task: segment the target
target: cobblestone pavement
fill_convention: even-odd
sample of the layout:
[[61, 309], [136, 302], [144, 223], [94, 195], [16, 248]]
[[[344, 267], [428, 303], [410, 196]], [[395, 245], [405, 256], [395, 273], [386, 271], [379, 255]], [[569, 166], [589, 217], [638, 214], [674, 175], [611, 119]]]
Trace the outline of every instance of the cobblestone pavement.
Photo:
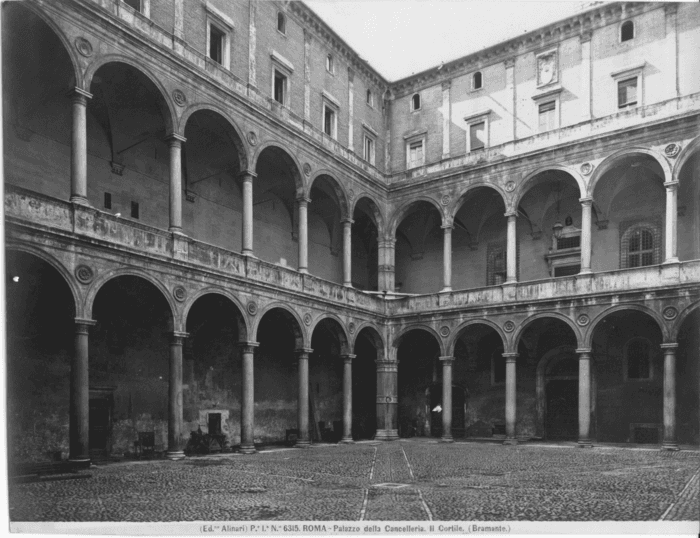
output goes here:
[[667, 452], [613, 448], [584, 449], [530, 445], [511, 447], [493, 444], [464, 443], [444, 444], [423, 438], [386, 443], [368, 443], [266, 451], [250, 457], [236, 454], [171, 461], [127, 462], [94, 467], [90, 479], [40, 482], [10, 485], [9, 494], [11, 521], [113, 521], [364, 520], [571, 521], [698, 520], [699, 459], [697, 451]]

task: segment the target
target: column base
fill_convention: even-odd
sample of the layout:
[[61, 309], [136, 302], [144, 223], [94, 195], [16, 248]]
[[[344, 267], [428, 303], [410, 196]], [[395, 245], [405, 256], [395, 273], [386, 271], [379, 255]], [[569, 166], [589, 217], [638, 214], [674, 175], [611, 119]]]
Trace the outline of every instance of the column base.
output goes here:
[[518, 283], [518, 281], [514, 279], [512, 280], [507, 280], [502, 284], [505, 285], [514, 285]]
[[583, 275], [592, 274], [592, 272], [591, 268], [582, 268], [579, 273], [579, 275]]
[[673, 442], [664, 442], [662, 445], [661, 450], [664, 451], [679, 451], [680, 449], [677, 443]]
[[254, 256], [254, 254], [252, 250], [243, 250], [241, 254], [244, 256], [252, 258], [256, 258], [256, 256]]
[[178, 450], [174, 450], [176, 451], [167, 451], [166, 456], [166, 458], [172, 461], [180, 460], [185, 458], [185, 456], [184, 451]]
[[343, 437], [339, 442], [339, 444], [354, 444], [354, 439], [353, 441], [352, 437]]
[[74, 468], [79, 469], [86, 469], [90, 467], [91, 461], [89, 457], [85, 458], [86, 457], [78, 457], [76, 458], [69, 458], [68, 460]]
[[592, 440], [588, 439], [579, 439], [577, 443], [578, 443], [578, 448], [593, 448]]
[[297, 448], [308, 448], [311, 446], [311, 442], [308, 440], [297, 440], [294, 446]]
[[450, 287], [445, 287], [439, 292], [442, 293], [447, 293], [452, 292], [452, 288]]
[[90, 206], [88, 199], [86, 197], [78, 196], [72, 196], [71, 195], [70, 200], [71, 203], [86, 206]]
[[518, 445], [518, 440], [515, 438], [507, 438], [503, 441], [503, 445], [512, 446]]
[[399, 439], [398, 430], [394, 429], [384, 429], [382, 430], [377, 430], [375, 436], [375, 440], [386, 441], [393, 441]]
[[300, 268], [299, 267], [298, 272], [304, 274], [309, 274], [308, 269], [306, 268]]
[[350, 282], [347, 282], [343, 283], [343, 285], [344, 287], [353, 288], [352, 284]]
[[184, 238], [188, 236], [182, 232], [182, 228], [178, 227], [170, 227], [168, 231], [174, 235]]
[[441, 443], [453, 443], [454, 441], [453, 437], [451, 436], [448, 437], [444, 436], [438, 441]]
[[667, 259], [661, 264], [664, 265], [675, 264], [679, 264], [680, 262], [679, 258], [678, 257], [674, 257], [672, 258]]
[[239, 450], [238, 452], [242, 454], [253, 454], [257, 453], [257, 452], [254, 445], [250, 444], [251, 445], [240, 445]]

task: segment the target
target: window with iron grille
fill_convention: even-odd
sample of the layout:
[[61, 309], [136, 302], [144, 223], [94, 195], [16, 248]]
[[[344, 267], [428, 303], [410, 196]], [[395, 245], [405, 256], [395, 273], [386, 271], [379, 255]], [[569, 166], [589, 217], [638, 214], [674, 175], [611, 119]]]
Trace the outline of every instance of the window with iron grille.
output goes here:
[[660, 264], [661, 248], [661, 227], [657, 218], [655, 221], [632, 223], [621, 223], [621, 268], [632, 268]]
[[572, 248], [580, 248], [580, 234], [575, 236], [563, 237], [558, 238], [556, 242], [557, 246], [557, 250]]

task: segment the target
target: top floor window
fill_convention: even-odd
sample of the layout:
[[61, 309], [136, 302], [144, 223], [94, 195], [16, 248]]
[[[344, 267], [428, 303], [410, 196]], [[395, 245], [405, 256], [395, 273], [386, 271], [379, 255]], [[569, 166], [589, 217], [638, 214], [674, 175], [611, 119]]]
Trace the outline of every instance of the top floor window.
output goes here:
[[411, 109], [412, 111], [419, 110], [421, 107], [421, 98], [420, 94], [417, 93], [412, 96], [411, 101]]
[[472, 89], [474, 90], [481, 89], [482, 87], [482, 73], [480, 72], [475, 72], [472, 78]]
[[332, 55], [328, 54], [326, 58], [326, 69], [329, 73], [333, 74], [334, 72], [334, 59]]
[[280, 33], [285, 34], [286, 34], [286, 19], [283, 13], [282, 12], [278, 12], [277, 17], [277, 29]]
[[224, 58], [224, 46], [226, 34], [214, 25], [210, 23], [209, 32], [209, 57], [214, 61], [220, 64], [223, 64]]
[[141, 0], [122, 0], [123, 2], [131, 7], [135, 10], [139, 12], [141, 12], [142, 11]]
[[366, 93], [366, 104], [370, 106], [370, 107], [373, 106], [373, 101], [374, 101], [372, 92], [370, 91], [372, 90], [367, 90]]
[[623, 42], [631, 40], [634, 38], [634, 23], [631, 21], [626, 21], [621, 25], [620, 32], [620, 41]]
[[628, 79], [622, 80], [618, 82], [618, 108], [624, 108], [634, 106], [638, 104], [637, 89], [638, 91], [638, 76], [633, 77]]

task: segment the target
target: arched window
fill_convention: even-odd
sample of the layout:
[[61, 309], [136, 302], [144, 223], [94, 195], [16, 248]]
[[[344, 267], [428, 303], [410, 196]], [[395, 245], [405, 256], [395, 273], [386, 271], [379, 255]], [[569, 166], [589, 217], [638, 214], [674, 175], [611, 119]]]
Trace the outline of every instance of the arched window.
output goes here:
[[482, 74], [481, 72], [477, 72], [473, 74], [472, 85], [472, 89], [476, 90], [481, 88], [482, 86]]
[[650, 223], [641, 223], [628, 227], [622, 236], [621, 247], [621, 268], [631, 268], [648, 266], [660, 263], [660, 227]]
[[367, 90], [366, 93], [366, 104], [370, 106], [373, 106], [373, 95], [371, 91], [372, 90]]
[[283, 34], [286, 34], [286, 19], [283, 13], [282, 12], [278, 12], [277, 19], [277, 30]]
[[631, 40], [634, 38], [634, 23], [631, 21], [627, 21], [622, 24], [620, 31], [620, 41], [623, 42]]
[[421, 98], [420, 94], [417, 93], [412, 96], [411, 105], [411, 109], [414, 110], [419, 110], [421, 107]]
[[334, 73], [334, 59], [332, 55], [328, 53], [326, 60], [326, 68], [329, 73]]
[[653, 370], [652, 367], [652, 349], [651, 342], [644, 338], [636, 337], [627, 342], [624, 349], [625, 367], [625, 380], [647, 380], [652, 379]]

